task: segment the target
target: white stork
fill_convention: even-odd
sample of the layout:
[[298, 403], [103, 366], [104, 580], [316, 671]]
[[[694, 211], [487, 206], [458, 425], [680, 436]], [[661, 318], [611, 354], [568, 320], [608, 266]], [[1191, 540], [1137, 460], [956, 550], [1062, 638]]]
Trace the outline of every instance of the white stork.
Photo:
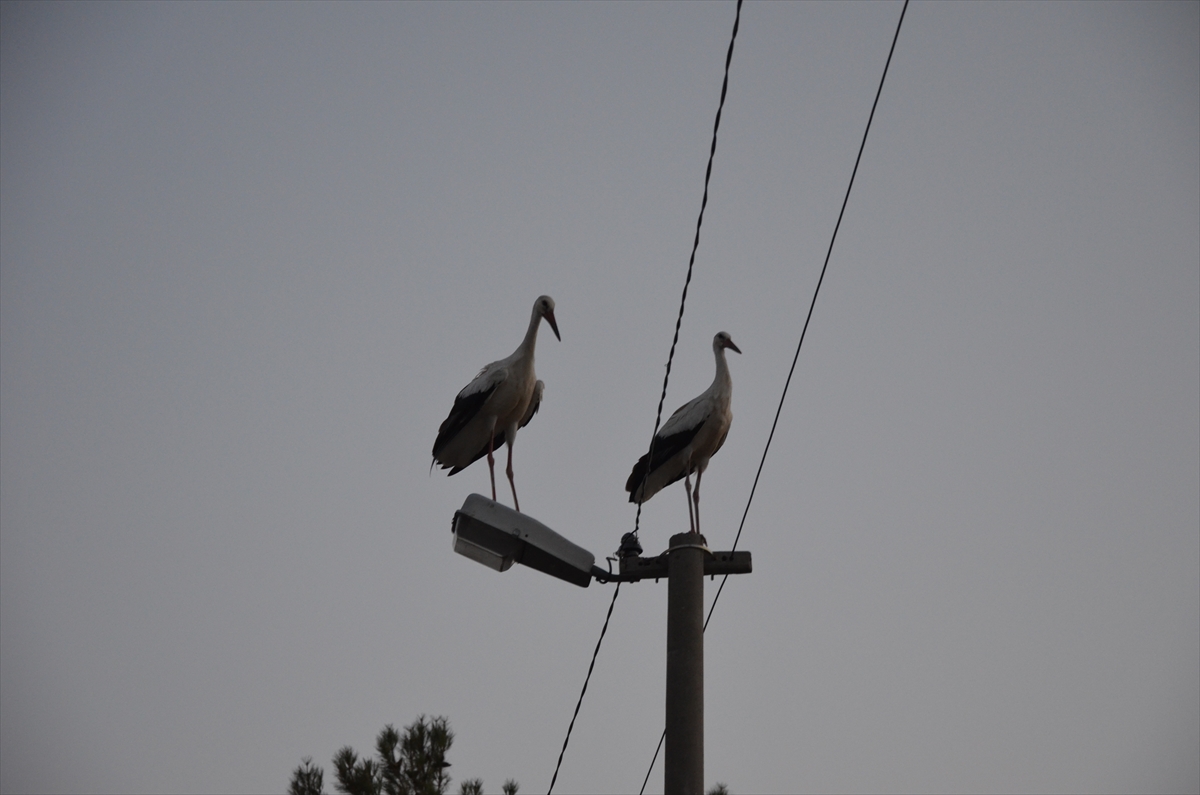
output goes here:
[[544, 386], [536, 377], [534, 366], [534, 350], [540, 321], [545, 318], [557, 338], [561, 340], [554, 313], [555, 303], [549, 296], [543, 295], [536, 299], [524, 340], [510, 357], [486, 365], [475, 378], [459, 392], [448, 416], [441, 424], [432, 451], [434, 462], [454, 475], [482, 457], [487, 456], [492, 490], [492, 499], [496, 499], [493, 450], [506, 443], [508, 450], [507, 476], [512, 490], [515, 509], [519, 510], [513, 475], [512, 452], [517, 430], [527, 424], [539, 408]]
[[[716, 373], [713, 383], [704, 392], [675, 411], [654, 437], [652, 451], [642, 456], [635, 465], [625, 487], [630, 494], [629, 502], [643, 503], [664, 488], [682, 478], [687, 492], [690, 524], [693, 532], [699, 533], [699, 492], [701, 477], [710, 459], [724, 443], [732, 421], [731, 403], [732, 383], [725, 355], [725, 348], [741, 353], [727, 332], [722, 331], [714, 336], [712, 346], [716, 363]], [[697, 479], [694, 492], [688, 476], [695, 472]]]

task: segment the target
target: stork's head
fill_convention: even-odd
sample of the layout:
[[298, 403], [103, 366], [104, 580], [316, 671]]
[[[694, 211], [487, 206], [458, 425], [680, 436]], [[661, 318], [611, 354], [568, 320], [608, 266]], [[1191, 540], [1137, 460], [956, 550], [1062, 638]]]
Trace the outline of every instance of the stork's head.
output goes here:
[[555, 303], [553, 299], [547, 295], [542, 295], [536, 300], [534, 310], [538, 315], [546, 320], [552, 329], [557, 339], [561, 340], [554, 313]]
[[718, 352], [724, 349], [730, 349], [740, 354], [741, 352], [737, 345], [733, 342], [729, 333], [722, 330], [714, 336], [713, 345], [714, 352]]

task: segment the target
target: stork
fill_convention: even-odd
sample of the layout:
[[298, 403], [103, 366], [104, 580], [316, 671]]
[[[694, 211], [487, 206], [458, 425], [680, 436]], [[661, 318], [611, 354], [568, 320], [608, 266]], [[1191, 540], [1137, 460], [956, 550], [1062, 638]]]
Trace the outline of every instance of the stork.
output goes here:
[[525, 337], [514, 354], [485, 366], [473, 380], [458, 393], [448, 417], [441, 423], [432, 451], [433, 462], [455, 474], [486, 455], [489, 467], [493, 501], [496, 497], [493, 453], [498, 446], [506, 444], [508, 449], [507, 475], [512, 491], [515, 509], [519, 509], [513, 474], [513, 447], [517, 430], [527, 424], [540, 406], [544, 383], [536, 378], [534, 367], [534, 351], [540, 322], [544, 318], [561, 342], [554, 313], [555, 301], [545, 294], [535, 301]]
[[[701, 477], [710, 459], [724, 443], [732, 421], [731, 403], [732, 383], [725, 355], [726, 348], [741, 353], [727, 332], [722, 331], [715, 335], [712, 344], [716, 365], [716, 373], [712, 384], [704, 392], [675, 411], [654, 437], [650, 451], [637, 461], [625, 486], [630, 502], [641, 504], [672, 483], [683, 478], [688, 499], [689, 519], [692, 532], [699, 533], [699, 492]], [[689, 475], [696, 473], [696, 485], [693, 491]]]

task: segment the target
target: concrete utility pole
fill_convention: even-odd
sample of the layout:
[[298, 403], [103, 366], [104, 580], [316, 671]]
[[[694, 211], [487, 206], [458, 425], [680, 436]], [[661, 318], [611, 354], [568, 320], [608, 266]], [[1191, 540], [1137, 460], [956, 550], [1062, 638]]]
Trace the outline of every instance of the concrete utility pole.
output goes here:
[[664, 773], [665, 795], [702, 795], [704, 777], [703, 576], [751, 573], [752, 569], [751, 553], [747, 551], [709, 551], [704, 536], [688, 532], [671, 536], [669, 550], [655, 557], [641, 557], [642, 548], [631, 532], [623, 538], [617, 574], [593, 568], [593, 577], [602, 582], [668, 578], [666, 717]]
[[667, 553], [668, 571], [668, 598], [666, 676], [666, 733], [664, 767], [664, 792], [668, 795], [687, 793], [703, 794], [704, 788], [704, 696], [703, 581], [705, 556], [710, 554], [704, 536], [693, 533], [672, 535]]

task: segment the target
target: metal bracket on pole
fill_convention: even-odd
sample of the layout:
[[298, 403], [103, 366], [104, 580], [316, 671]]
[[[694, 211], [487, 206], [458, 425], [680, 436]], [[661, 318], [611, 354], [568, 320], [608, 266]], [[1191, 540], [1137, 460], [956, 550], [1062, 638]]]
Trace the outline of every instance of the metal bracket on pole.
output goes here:
[[[618, 572], [610, 572], [593, 565], [592, 575], [600, 583], [618, 582], [634, 582], [646, 579], [666, 578], [668, 574], [667, 551], [655, 557], [629, 556], [620, 559]], [[716, 575], [743, 574], [752, 572], [752, 557], [750, 551], [721, 551], [713, 552], [704, 547], [704, 576]]]

